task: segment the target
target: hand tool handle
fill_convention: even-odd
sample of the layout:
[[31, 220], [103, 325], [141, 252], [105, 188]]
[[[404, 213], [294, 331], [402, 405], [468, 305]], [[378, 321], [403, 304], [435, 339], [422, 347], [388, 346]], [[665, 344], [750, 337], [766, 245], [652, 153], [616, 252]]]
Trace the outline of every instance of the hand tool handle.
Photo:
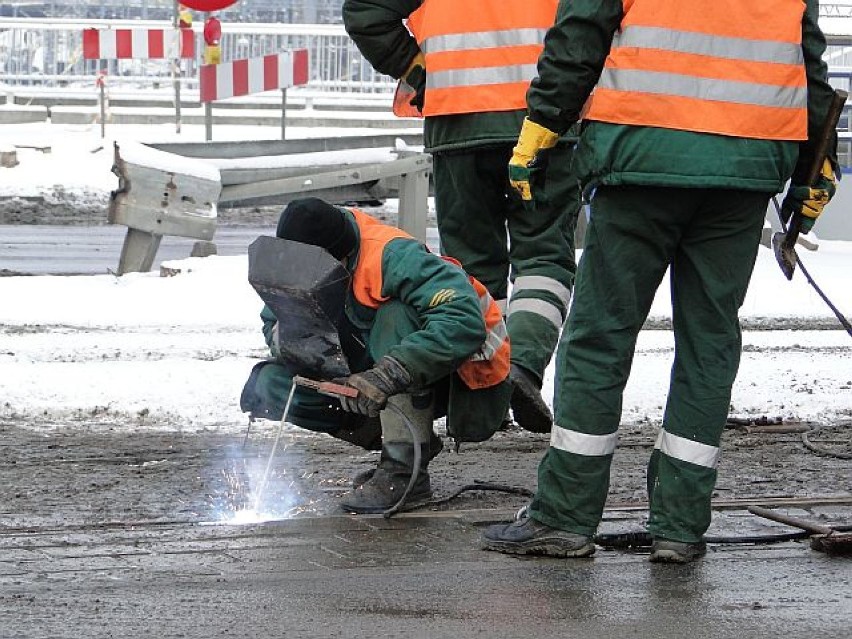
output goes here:
[[300, 376], [293, 376], [293, 384], [311, 388], [322, 394], [338, 397], [342, 396], [353, 398], [358, 396], [358, 390], [352, 387], [329, 381], [320, 381], [314, 380]]
[[830, 534], [834, 532], [831, 528], [817, 524], [797, 519], [790, 516], [781, 514], [769, 509], [757, 506], [750, 506], [747, 510], [751, 513], [777, 522], [782, 523], [814, 533], [821, 534]]
[[814, 185], [819, 177], [823, 163], [828, 151], [828, 147], [836, 130], [839, 120], [848, 97], [848, 92], [840, 89], [835, 89], [819, 136], [814, 154], [814, 160], [807, 176], [807, 184]]
[[[829, 144], [833, 137], [849, 93], [840, 89], [835, 89], [834, 93], [823, 123], [823, 127], [817, 140], [817, 144], [814, 154], [813, 162], [806, 177], [807, 184], [813, 186], [819, 178], [828, 150]], [[800, 232], [802, 220], [801, 214], [795, 214], [790, 222], [784, 242], [787, 247], [794, 247], [797, 241]]]

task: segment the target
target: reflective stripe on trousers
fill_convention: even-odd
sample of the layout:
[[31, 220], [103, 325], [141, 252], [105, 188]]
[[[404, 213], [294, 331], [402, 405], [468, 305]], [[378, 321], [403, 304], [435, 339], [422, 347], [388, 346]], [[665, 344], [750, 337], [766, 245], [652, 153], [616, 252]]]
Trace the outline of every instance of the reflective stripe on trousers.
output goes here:
[[[560, 331], [566, 317], [571, 295], [571, 291], [557, 280], [547, 277], [534, 275], [517, 277], [513, 285], [512, 298], [508, 306], [508, 315], [510, 316], [517, 312], [528, 312], [536, 314], [549, 321]], [[538, 297], [527, 297], [517, 298], [517, 293], [528, 292], [532, 293], [547, 292], [557, 297], [561, 304], [557, 305]]]

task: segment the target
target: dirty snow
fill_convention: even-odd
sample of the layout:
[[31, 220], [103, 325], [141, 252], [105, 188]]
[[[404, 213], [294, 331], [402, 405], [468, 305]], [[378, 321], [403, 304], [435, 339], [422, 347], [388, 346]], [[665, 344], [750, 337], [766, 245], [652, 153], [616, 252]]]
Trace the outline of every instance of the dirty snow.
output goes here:
[[[238, 407], [239, 392], [250, 369], [265, 353], [259, 322], [260, 300], [246, 281], [247, 259], [243, 257], [194, 258], [170, 264], [182, 272], [174, 277], [159, 277], [159, 273], [62, 277], [50, 276], [0, 278], [0, 417], [60, 423], [64, 420], [115, 419], [116, 428], [213, 429], [228, 432], [243, 429], [246, 422]], [[792, 283], [784, 280], [769, 249], [761, 248], [755, 275], [741, 314], [747, 327], [784, 330], [747, 330], [744, 335], [745, 350], [732, 402], [732, 414], [826, 421], [852, 416], [852, 339], [838, 325], [828, 309], [798, 273]], [[0, 144], [40, 143], [52, 146], [49, 155], [32, 149], [19, 149], [20, 166], [0, 171], [0, 196], [63, 194], [102, 198], [117, 184], [110, 171], [112, 138], [101, 141], [95, 127], [66, 127], [57, 135], [49, 126], [0, 127]], [[666, 330], [642, 331], [624, 405], [624, 422], [641, 423], [661, 420], [673, 350], [672, 334]], [[822, 242], [818, 251], [801, 253], [814, 277], [844, 314], [852, 317], [852, 293], [848, 273], [852, 258], [852, 242]], [[167, 127], [113, 127], [117, 139], [153, 140], [175, 138]], [[238, 127], [219, 127], [217, 139], [260, 139], [260, 132]], [[668, 286], [662, 284], [651, 313], [657, 319], [669, 317]], [[197, 139], [204, 134], [199, 127], [185, 127], [184, 139]], [[553, 365], [545, 378], [545, 397], [552, 398]], [[334, 131], [310, 131], [310, 135], [334, 135]]]

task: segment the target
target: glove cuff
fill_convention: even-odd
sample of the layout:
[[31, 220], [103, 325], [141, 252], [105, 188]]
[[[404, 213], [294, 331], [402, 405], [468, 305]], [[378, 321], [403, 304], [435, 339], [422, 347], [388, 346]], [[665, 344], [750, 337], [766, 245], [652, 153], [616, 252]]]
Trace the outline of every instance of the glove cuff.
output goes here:
[[421, 67], [425, 71], [426, 65], [425, 56], [423, 52], [419, 51], [412, 60], [401, 77], [407, 81], [410, 74], [418, 67]]
[[381, 373], [387, 382], [393, 386], [394, 394], [407, 390], [412, 385], [412, 378], [410, 374], [400, 362], [389, 355], [385, 355], [378, 360], [375, 364], [374, 369]]
[[539, 151], [552, 148], [558, 140], [558, 134], [532, 121], [525, 117], [516, 145], [513, 150], [513, 155], [511, 163], [522, 166], [527, 166], [536, 156]]

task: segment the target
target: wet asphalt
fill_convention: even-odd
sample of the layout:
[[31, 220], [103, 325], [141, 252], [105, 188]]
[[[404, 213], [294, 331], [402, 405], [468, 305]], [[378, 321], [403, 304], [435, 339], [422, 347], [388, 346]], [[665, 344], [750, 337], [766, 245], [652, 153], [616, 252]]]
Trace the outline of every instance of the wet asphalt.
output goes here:
[[481, 526], [507, 516], [495, 510], [443, 513], [411, 513], [393, 518], [334, 516], [312, 517], [249, 526], [209, 525], [173, 522], [8, 529], [0, 532], [0, 636], [7, 637], [428, 637], [562, 637], [753, 638], [791, 636], [848, 639], [852, 613], [852, 560], [821, 555], [800, 541], [768, 546], [712, 546], [706, 558], [689, 566], [654, 565], [647, 562], [647, 552], [599, 551], [594, 559], [515, 558], [479, 549]]

